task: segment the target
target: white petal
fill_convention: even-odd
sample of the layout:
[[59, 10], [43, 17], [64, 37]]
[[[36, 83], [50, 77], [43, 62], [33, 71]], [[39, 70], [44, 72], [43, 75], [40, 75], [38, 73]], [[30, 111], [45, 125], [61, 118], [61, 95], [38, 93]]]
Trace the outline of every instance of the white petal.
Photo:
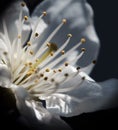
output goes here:
[[117, 102], [118, 100], [118, 80], [109, 80], [99, 84], [87, 80], [86, 79], [82, 85], [78, 87], [78, 89], [72, 91], [64, 94], [60, 94], [58, 93], [51, 96], [47, 98], [46, 103], [47, 108], [50, 112], [59, 114], [59, 115], [67, 117], [74, 116], [78, 115], [82, 113], [91, 112], [104, 109], [111, 108], [118, 106]]
[[29, 125], [29, 127], [33, 128], [37, 130], [39, 129], [44, 130], [55, 130], [66, 129], [70, 130], [70, 127], [62, 120], [57, 116], [55, 115], [51, 115], [42, 105], [39, 101], [34, 101], [23, 87], [19, 86], [12, 85], [12, 89], [15, 94], [16, 100], [16, 104], [18, 108], [18, 109], [24, 118], [28, 121]]
[[[18, 35], [18, 30], [21, 29], [22, 29], [21, 25], [18, 23], [21, 11], [22, 9], [22, 17], [26, 16], [24, 15], [29, 16], [29, 12], [26, 6], [24, 7], [21, 6], [21, 4], [22, 0], [18, 0], [20, 1], [17, 1], [11, 4], [10, 7], [6, 8], [8, 9], [4, 11], [2, 19], [4, 20], [2, 21], [1, 19], [1, 25], [0, 23], [1, 27], [0, 25], [1, 32], [3, 30], [2, 23], [3, 22], [7, 23], [6, 24], [7, 29], [10, 41], [13, 42], [14, 39], [18, 37], [19, 33]], [[25, 21], [23, 28], [22, 36], [23, 36], [22, 39], [24, 42], [28, 37], [29, 33], [29, 29], [30, 28], [29, 24], [30, 23], [26, 22]], [[29, 26], [29, 27], [28, 29], [24, 28], [25, 26]]]
[[10, 71], [7, 67], [6, 65], [0, 64], [0, 86], [2, 87], [9, 88], [11, 83], [11, 75]]
[[[58, 45], [59, 46], [65, 42], [66, 36], [68, 33], [72, 33], [73, 36], [70, 44], [67, 49], [71, 48], [73, 46], [78, 43], [81, 38], [85, 37], [86, 39], [86, 43], [87, 44], [83, 45], [87, 50], [83, 57], [79, 60], [79, 64], [82, 66], [85, 66], [89, 64], [92, 60], [96, 59], [98, 54], [99, 48], [99, 40], [96, 33], [95, 29], [93, 25], [93, 11], [89, 4], [84, 0], [54, 0], [56, 1], [50, 0], [46, 0], [36, 8], [33, 14], [33, 16], [40, 15], [41, 12], [46, 10], [48, 15], [44, 18], [44, 21], [49, 24], [49, 26], [46, 30], [43, 35], [43, 39], [40, 41], [43, 42], [52, 31], [61, 21], [61, 19], [66, 18], [67, 20], [67, 24], [62, 27], [62, 28], [57, 34], [51, 41], [57, 43]], [[71, 54], [70, 55], [71, 57]]]

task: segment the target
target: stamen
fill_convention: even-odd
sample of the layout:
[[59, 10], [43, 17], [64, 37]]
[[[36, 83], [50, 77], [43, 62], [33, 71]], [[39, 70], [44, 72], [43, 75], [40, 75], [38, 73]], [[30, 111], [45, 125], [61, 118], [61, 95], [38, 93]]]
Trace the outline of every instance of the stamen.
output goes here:
[[28, 16], [24, 16], [24, 20], [27, 21], [28, 20]]
[[23, 1], [21, 4], [22, 7], [25, 7], [26, 5], [25, 1], [24, 3]]
[[94, 60], [92, 62], [93, 64], [97, 64], [95, 63], [98, 61]]

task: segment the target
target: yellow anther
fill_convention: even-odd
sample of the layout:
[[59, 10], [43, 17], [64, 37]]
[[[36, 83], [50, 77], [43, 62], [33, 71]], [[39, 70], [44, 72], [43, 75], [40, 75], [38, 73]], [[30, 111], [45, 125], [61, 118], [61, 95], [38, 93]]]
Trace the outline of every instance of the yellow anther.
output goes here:
[[26, 43], [28, 44], [26, 45], [31, 46], [31, 42], [30, 41]]
[[71, 38], [72, 36], [72, 34], [68, 34], [67, 36]]
[[24, 20], [27, 21], [28, 20], [28, 16], [24, 16]]
[[45, 12], [44, 10], [43, 15], [46, 16], [47, 14], [46, 10]]
[[44, 71], [49, 72], [51, 70], [48, 68]]
[[54, 73], [56, 73], [56, 70], [53, 70]]
[[31, 49], [29, 52], [32, 56], [34, 53]]
[[21, 37], [21, 35], [18, 35], [18, 39], [22, 38]]
[[64, 49], [63, 51], [62, 49], [61, 54], [64, 55], [65, 53]]
[[85, 43], [86, 41], [85, 37], [84, 39], [83, 37], [81, 40], [82, 43]]
[[40, 81], [37, 79], [33, 82], [38, 83]]
[[66, 24], [67, 20], [66, 19], [62, 19], [62, 23], [65, 24]]
[[33, 63], [31, 62], [29, 62], [30, 67]]
[[47, 43], [47, 46], [50, 47], [52, 45], [49, 43]]

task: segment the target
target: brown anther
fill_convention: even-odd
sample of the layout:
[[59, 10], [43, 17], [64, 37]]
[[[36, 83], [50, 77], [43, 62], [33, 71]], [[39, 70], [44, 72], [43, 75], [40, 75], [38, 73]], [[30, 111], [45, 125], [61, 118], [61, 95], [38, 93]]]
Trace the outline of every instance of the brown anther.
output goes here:
[[80, 70], [80, 67], [79, 66], [75, 69]]
[[83, 79], [81, 80], [85, 80], [85, 76], [81, 78]]
[[36, 37], [40, 36], [39, 35], [36, 31], [35, 36]]
[[85, 37], [84, 39], [83, 37], [81, 40], [82, 43], [85, 43], [86, 41]]
[[66, 24], [67, 20], [66, 19], [62, 19], [62, 23], [65, 24]]
[[47, 14], [47, 12], [45, 11], [42, 13], [45, 17]]
[[54, 73], [56, 73], [56, 70], [53, 70]]
[[34, 82], [37, 83], [39, 82], [37, 78]]
[[31, 49], [29, 52], [32, 56], [34, 53]]
[[67, 73], [65, 73], [64, 76], [67, 77], [70, 75]]
[[85, 48], [81, 48], [81, 51], [85, 52], [87, 50]]
[[21, 4], [22, 7], [26, 6], [26, 4], [27, 3], [23, 2]]
[[51, 70], [48, 68], [44, 71], [49, 72]]
[[47, 43], [47, 46], [50, 47], [52, 45], [49, 43]]
[[33, 65], [32, 64], [32, 62], [29, 62], [29, 66]]
[[65, 62], [65, 63], [66, 68], [69, 64], [70, 63]]
[[45, 75], [41, 73], [40, 76], [41, 77], [43, 77]]
[[57, 70], [60, 72], [62, 72], [62, 69], [60, 68]]
[[95, 63], [98, 61], [94, 60], [92, 62], [93, 64], [97, 64]]
[[54, 52], [51, 52], [50, 55], [53, 56], [54, 54]]
[[48, 77], [44, 77], [44, 80], [48, 80]]
[[7, 55], [9, 53], [5, 51], [5, 52], [2, 53], [5, 55]]
[[28, 16], [24, 16], [24, 20], [27, 21], [28, 20]]
[[67, 36], [71, 38], [72, 36], [72, 34], [68, 34]]
[[56, 81], [52, 78], [51, 81], [52, 82]]
[[61, 54], [64, 55], [65, 53], [64, 49], [63, 51], [62, 49]]

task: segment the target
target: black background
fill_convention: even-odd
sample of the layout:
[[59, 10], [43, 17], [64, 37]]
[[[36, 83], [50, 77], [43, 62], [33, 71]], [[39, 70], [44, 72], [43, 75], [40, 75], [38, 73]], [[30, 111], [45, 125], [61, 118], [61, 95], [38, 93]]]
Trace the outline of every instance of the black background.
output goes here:
[[[97, 33], [100, 39], [101, 43], [100, 55], [99, 55], [97, 64], [93, 71], [91, 75], [96, 81], [103, 81], [110, 78], [118, 78], [118, 62], [117, 58], [118, 54], [118, 13], [117, 0], [107, 1], [109, 0], [88, 0], [88, 1], [92, 6], [93, 7], [95, 16], [94, 17], [94, 21]], [[118, 129], [117, 121], [118, 115], [118, 108], [113, 108], [115, 109], [104, 110], [106, 111], [100, 111], [92, 113], [87, 114], [83, 114], [79, 116], [71, 118], [65, 119], [67, 118], [64, 118], [72, 127], [75, 130], [91, 129], [92, 130], [102, 129], [105, 128], [105, 129], [109, 128], [114, 129]], [[10, 108], [3, 102], [4, 96], [6, 94], [3, 94], [4, 92], [0, 90], [0, 129], [4, 128], [5, 130], [7, 127], [14, 129], [12, 128], [19, 129], [26, 129], [25, 126], [17, 122], [16, 118], [18, 115], [17, 111], [15, 113], [11, 111], [11, 114], [6, 111]], [[0, 3], [0, 12], [4, 11], [4, 9], [14, 0], [1, 0]], [[25, 0], [27, 1], [30, 7], [31, 11], [39, 0]]]

